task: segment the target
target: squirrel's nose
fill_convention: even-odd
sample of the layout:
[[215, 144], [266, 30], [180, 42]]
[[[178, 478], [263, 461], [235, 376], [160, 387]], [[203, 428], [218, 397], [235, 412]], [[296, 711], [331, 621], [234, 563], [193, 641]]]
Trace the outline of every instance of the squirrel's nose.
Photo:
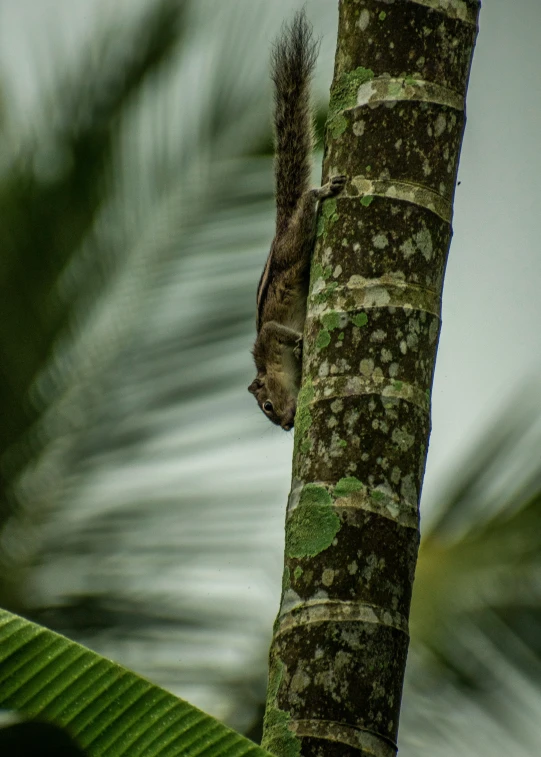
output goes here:
[[284, 430], [288, 431], [292, 429], [294, 425], [294, 421], [296, 412], [296, 403], [292, 403], [287, 409], [285, 413], [282, 421], [281, 426]]
[[281, 425], [284, 430], [288, 431], [292, 429], [294, 425], [294, 422], [296, 410], [296, 406], [294, 405], [289, 408], [289, 412], [287, 412], [286, 416], [283, 420]]
[[284, 430], [289, 431], [293, 428], [294, 424], [294, 413], [290, 415], [289, 416], [289, 417], [285, 419], [284, 420], [281, 425]]

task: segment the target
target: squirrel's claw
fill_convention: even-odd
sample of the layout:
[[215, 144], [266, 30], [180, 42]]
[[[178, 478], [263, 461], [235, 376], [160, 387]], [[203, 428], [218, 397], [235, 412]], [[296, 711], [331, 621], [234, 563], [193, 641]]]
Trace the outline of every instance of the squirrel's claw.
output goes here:
[[337, 175], [330, 178], [330, 180], [318, 190], [318, 199], [321, 200], [337, 195], [345, 186], [347, 179], [346, 175]]
[[337, 175], [332, 177], [331, 177], [329, 182], [330, 188], [333, 192], [333, 193], [337, 193], [341, 191], [344, 187], [348, 178], [344, 175]]

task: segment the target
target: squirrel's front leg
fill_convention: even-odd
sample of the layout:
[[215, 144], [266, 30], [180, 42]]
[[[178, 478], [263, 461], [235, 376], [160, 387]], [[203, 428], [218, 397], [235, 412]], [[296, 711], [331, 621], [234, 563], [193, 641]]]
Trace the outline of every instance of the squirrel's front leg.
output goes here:
[[265, 354], [269, 357], [274, 354], [284, 346], [293, 348], [293, 354], [299, 362], [302, 358], [303, 337], [302, 333], [294, 329], [274, 321], [268, 321], [261, 328], [258, 338], [258, 343], [263, 346]]
[[312, 188], [306, 191], [302, 197], [290, 225], [294, 228], [303, 229], [310, 228], [314, 221], [317, 202], [333, 197], [340, 193], [346, 184], [347, 178], [345, 175], [335, 175], [325, 184], [320, 187]]
[[279, 344], [296, 348], [300, 341], [302, 344], [302, 334], [294, 329], [274, 321], [267, 321], [261, 328], [260, 335], [266, 342], [274, 339]]
[[274, 259], [277, 264], [285, 267], [290, 266], [297, 262], [302, 261], [308, 266], [314, 238], [317, 202], [333, 197], [340, 193], [345, 185], [348, 177], [341, 175], [334, 176], [323, 186], [306, 190], [301, 197], [283, 236], [275, 238]]

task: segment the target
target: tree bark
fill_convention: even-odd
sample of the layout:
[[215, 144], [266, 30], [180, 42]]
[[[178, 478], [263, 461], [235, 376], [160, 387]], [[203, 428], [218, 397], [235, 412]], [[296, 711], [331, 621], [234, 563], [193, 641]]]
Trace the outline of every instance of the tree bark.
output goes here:
[[287, 511], [283, 591], [272, 643], [263, 746], [278, 756], [394, 755], [408, 643], [408, 618], [419, 539], [419, 503], [430, 429], [430, 397], [440, 325], [441, 298], [446, 260], [451, 238], [452, 205], [465, 118], [465, 97], [477, 28], [480, 0], [340, 0], [338, 42], [326, 133], [323, 182], [336, 173], [349, 177], [344, 193], [322, 204], [313, 259], [304, 346], [303, 381], [297, 409], [292, 484]]

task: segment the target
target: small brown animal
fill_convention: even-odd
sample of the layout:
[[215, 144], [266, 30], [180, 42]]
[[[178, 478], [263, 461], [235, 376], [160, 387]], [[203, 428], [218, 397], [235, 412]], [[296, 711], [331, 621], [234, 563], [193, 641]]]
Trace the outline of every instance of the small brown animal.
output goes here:
[[313, 37], [312, 29], [303, 11], [296, 13], [290, 26], [286, 26], [274, 46], [271, 58], [271, 76], [274, 83], [274, 103], [276, 231], [257, 291], [256, 340], [252, 351], [258, 375], [248, 388], [267, 417], [287, 431], [293, 427], [301, 376], [302, 345], [308, 290], [310, 261], [314, 240], [317, 202], [340, 193], [345, 184], [346, 176], [335, 176], [321, 188], [309, 188], [313, 136], [313, 124], [310, 103], [310, 81], [316, 62], [319, 43]]

